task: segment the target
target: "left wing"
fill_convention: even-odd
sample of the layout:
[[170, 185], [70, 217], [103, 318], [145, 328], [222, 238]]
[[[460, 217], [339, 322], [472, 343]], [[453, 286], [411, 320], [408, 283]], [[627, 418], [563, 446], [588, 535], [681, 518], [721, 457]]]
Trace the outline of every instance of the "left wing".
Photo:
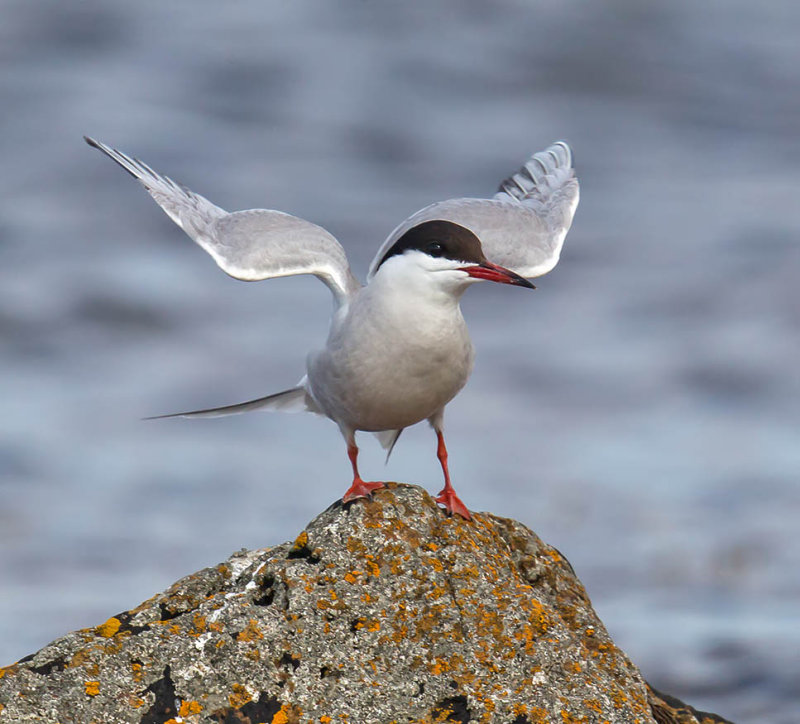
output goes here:
[[558, 262], [564, 239], [570, 227], [579, 199], [579, 186], [572, 167], [572, 154], [567, 142], [559, 141], [532, 156], [519, 171], [501, 183], [499, 190], [492, 199], [460, 198], [434, 203], [410, 216], [392, 232], [377, 253], [370, 268], [369, 277], [373, 276], [381, 260], [390, 247], [411, 228], [426, 221], [445, 220], [459, 224], [474, 232], [481, 242], [484, 253], [489, 260], [528, 278], [538, 277], [550, 271]]
[[287, 275], [312, 274], [321, 279], [331, 290], [338, 306], [344, 304], [361, 286], [352, 273], [344, 250], [337, 240], [323, 228], [303, 219], [276, 210], [256, 209], [229, 213], [204, 198], [154, 170], [144, 163], [89, 137], [84, 137], [88, 144], [102, 151], [139, 181], [169, 217], [206, 251], [211, 255], [221, 269], [231, 276], [248, 282]]

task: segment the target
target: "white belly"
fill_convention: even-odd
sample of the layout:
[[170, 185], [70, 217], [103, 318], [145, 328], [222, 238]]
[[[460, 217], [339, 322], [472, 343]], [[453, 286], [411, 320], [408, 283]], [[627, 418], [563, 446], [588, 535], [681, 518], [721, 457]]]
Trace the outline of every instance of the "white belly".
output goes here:
[[400, 429], [429, 418], [443, 408], [464, 386], [472, 370], [474, 353], [458, 304], [442, 309], [425, 309], [421, 315], [416, 308], [406, 309], [372, 304], [360, 310], [356, 308], [329, 340], [327, 348], [309, 359], [308, 372], [312, 394], [325, 414], [337, 422], [353, 429], [372, 431]]

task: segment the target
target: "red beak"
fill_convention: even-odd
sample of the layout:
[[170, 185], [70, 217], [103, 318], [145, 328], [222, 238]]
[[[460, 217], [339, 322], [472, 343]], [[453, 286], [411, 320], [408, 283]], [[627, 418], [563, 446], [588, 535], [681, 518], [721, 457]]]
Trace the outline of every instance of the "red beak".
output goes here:
[[463, 269], [472, 277], [485, 280], [535, 289], [535, 286], [525, 278], [505, 268], [487, 261], [475, 266], [467, 267]]

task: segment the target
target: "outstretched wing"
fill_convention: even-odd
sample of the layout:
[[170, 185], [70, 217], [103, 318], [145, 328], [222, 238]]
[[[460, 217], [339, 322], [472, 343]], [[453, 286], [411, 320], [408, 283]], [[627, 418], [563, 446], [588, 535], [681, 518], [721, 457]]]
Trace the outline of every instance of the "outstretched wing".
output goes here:
[[471, 230], [480, 239], [484, 253], [490, 261], [510, 269], [522, 276], [532, 278], [545, 274], [557, 264], [564, 239], [570, 227], [579, 199], [579, 186], [572, 167], [572, 153], [567, 143], [560, 141], [532, 156], [519, 171], [501, 183], [499, 190], [492, 199], [460, 198], [435, 203], [410, 216], [392, 232], [379, 250], [371, 265], [369, 276], [373, 276], [380, 261], [391, 246], [411, 228], [426, 221], [445, 220], [457, 223]]
[[299, 274], [313, 274], [326, 283], [333, 293], [339, 306], [361, 287], [350, 269], [344, 250], [335, 238], [323, 228], [312, 223], [279, 211], [258, 209], [229, 213], [167, 177], [159, 174], [145, 164], [89, 137], [84, 137], [88, 144], [102, 151], [138, 180], [173, 221], [214, 258], [219, 267], [232, 277], [247, 281]]

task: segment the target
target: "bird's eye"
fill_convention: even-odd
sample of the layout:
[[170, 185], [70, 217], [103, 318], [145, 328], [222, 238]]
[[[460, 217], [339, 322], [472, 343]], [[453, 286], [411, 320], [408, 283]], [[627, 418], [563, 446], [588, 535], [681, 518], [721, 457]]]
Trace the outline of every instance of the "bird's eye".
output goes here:
[[444, 255], [445, 251], [444, 246], [440, 242], [434, 241], [427, 244], [425, 250], [428, 255], [435, 257], [440, 257]]

